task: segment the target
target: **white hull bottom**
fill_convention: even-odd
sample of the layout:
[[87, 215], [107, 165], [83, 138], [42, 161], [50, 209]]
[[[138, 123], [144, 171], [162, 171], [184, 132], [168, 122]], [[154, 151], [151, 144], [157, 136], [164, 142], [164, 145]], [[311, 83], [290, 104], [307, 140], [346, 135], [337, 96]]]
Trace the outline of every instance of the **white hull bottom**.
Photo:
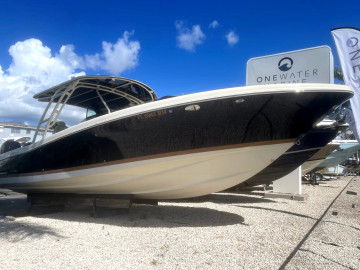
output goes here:
[[60, 172], [26, 176], [0, 178], [0, 185], [13, 190], [20, 190], [30, 193], [66, 193], [89, 194], [132, 194], [134, 198], [151, 199], [169, 199], [184, 198], [200, 196], [224, 190], [239, 184], [253, 176], [266, 167], [292, 146], [292, 142], [268, 145], [237, 148], [233, 149], [212, 151], [139, 161], [64, 172]]

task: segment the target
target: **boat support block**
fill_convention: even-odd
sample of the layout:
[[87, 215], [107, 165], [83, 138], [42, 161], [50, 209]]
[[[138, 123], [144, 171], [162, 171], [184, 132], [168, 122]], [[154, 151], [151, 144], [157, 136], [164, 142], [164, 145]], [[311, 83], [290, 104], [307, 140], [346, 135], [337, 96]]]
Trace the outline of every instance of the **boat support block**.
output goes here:
[[87, 206], [92, 207], [92, 212], [90, 215], [94, 217], [102, 217], [124, 213], [128, 213], [133, 201], [132, 199], [132, 195], [115, 195], [73, 194], [58, 194], [40, 193], [35, 194], [28, 194], [27, 199], [30, 204], [30, 210], [39, 207], [44, 207], [65, 206]]

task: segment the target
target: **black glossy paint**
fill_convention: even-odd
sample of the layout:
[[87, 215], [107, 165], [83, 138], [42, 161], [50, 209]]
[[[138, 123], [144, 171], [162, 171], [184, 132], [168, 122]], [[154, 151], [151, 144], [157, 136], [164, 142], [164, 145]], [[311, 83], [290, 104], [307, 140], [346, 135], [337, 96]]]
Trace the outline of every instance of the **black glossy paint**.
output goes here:
[[189, 104], [164, 109], [160, 108], [153, 112], [139, 115], [102, 124], [60, 139], [37, 149], [0, 161], [0, 173], [5, 172], [9, 174], [30, 173], [70, 168], [79, 166], [98, 165], [112, 161], [124, 161], [131, 158], [145, 158], [150, 155], [161, 154], [168, 154], [179, 151], [190, 150], [196, 150], [208, 147], [219, 147], [236, 144], [290, 139], [294, 139], [307, 132], [311, 129], [313, 124], [334, 106], [340, 104], [352, 95], [348, 93], [328, 92], [320, 93], [301, 92], [303, 93], [284, 93], [253, 95], [240, 98], [245, 101], [236, 103], [237, 98], [231, 98], [193, 103], [201, 106], [199, 110], [190, 111], [184, 110]]

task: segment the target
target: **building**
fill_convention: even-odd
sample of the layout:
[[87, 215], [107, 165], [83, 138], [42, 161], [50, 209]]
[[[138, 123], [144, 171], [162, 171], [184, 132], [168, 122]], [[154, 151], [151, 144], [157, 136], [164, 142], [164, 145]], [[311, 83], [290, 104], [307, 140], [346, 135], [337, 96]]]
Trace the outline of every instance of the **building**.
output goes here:
[[[35, 132], [37, 128], [36, 126], [27, 125], [19, 123], [4, 122], [0, 122], [0, 139], [5, 139], [23, 137], [29, 137], [31, 142], [35, 134]], [[41, 139], [41, 135], [43, 135], [43, 131], [39, 131], [37, 140]], [[1, 140], [0, 145], [3, 141], [5, 140]]]

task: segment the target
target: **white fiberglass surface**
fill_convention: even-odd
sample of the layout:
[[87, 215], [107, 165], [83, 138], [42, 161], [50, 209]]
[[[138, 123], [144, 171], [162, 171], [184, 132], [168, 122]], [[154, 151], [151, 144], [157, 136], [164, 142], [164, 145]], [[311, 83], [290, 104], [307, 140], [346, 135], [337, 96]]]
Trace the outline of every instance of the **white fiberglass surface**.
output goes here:
[[226, 189], [245, 181], [263, 169], [288, 149], [293, 144], [287, 143], [262, 146], [247, 147], [234, 149], [214, 151], [141, 161], [82, 170], [17, 178], [0, 179], [1, 184], [7, 184], [9, 188], [16, 188], [20, 187], [31, 191], [73, 193], [104, 194], [131, 194], [139, 198], [183, 198], [204, 195]]

